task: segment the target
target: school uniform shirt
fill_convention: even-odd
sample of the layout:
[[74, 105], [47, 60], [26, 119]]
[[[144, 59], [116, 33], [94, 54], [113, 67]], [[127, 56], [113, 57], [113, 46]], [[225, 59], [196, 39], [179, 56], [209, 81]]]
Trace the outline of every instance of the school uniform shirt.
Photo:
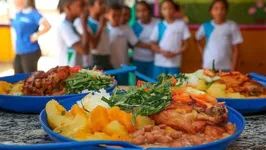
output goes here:
[[32, 53], [38, 50], [40, 50], [40, 46], [39, 46], [38, 42], [31, 42], [30, 39], [31, 35], [38, 31], [40, 24], [41, 21], [43, 17], [42, 16], [37, 10], [30, 8], [28, 8], [21, 11], [18, 11], [13, 19], [12, 18], [11, 25], [12, 27], [15, 31], [16, 36], [16, 40], [15, 45], [16, 53], [20, 55]]
[[[165, 21], [161, 21], [154, 29], [151, 35], [151, 41], [158, 42], [161, 49], [165, 50], [166, 51], [176, 53], [174, 52], [179, 52], [182, 46], [182, 42], [190, 38], [190, 33], [188, 28], [186, 24], [183, 20], [177, 20], [170, 24]], [[170, 68], [174, 68], [182, 66], [181, 65], [182, 57], [181, 55], [171, 58], [164, 57], [162, 54], [156, 52], [155, 57], [155, 61], [154, 59], [155, 66]]]
[[76, 30], [73, 24], [65, 19], [64, 18], [58, 27], [57, 32], [57, 42], [58, 54], [57, 59], [58, 57], [58, 65], [60, 66], [64, 66], [68, 65], [73, 67], [74, 66], [76, 65], [76, 60], [77, 54], [74, 48], [72, 48], [73, 45], [81, 41], [80, 36], [78, 32]]
[[[151, 22], [147, 24], [144, 24], [139, 21], [136, 22], [132, 27], [133, 30], [136, 36], [139, 40], [140, 42], [147, 43], [151, 43], [151, 41], [150, 37], [152, 33], [152, 32], [156, 25], [160, 22], [159, 19], [153, 18], [152, 18]], [[147, 49], [143, 48], [135, 47], [133, 55], [133, 59], [139, 61], [147, 62], [151, 62], [154, 61], [154, 53], [149, 49]]]
[[203, 68], [212, 68], [213, 62], [214, 59], [215, 61], [215, 66], [217, 69], [226, 70], [231, 70], [232, 58], [232, 45], [236, 45], [242, 43], [243, 39], [239, 29], [236, 23], [232, 21], [227, 21], [221, 25], [217, 25], [214, 21], [209, 21], [211, 22], [204, 23], [198, 30], [196, 34], [196, 39], [199, 40], [203, 38], [204, 37], [206, 37], [206, 44], [203, 57]]
[[113, 27], [108, 23], [108, 29], [110, 41], [111, 57], [111, 62], [114, 68], [120, 68], [120, 65], [123, 64], [127, 64], [129, 63], [128, 54], [128, 43], [133, 46], [137, 44], [138, 40], [131, 28], [125, 26]]

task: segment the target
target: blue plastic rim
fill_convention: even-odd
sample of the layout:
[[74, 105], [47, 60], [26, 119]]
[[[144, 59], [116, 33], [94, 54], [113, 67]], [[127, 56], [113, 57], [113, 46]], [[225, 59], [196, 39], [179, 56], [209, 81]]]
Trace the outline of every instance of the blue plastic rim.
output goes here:
[[[0, 95], [0, 108], [6, 110], [15, 112], [20, 113], [34, 113], [38, 114], [39, 113], [44, 109], [47, 102], [53, 99], [59, 101], [70, 98], [78, 96], [84, 96], [88, 94], [89, 93], [86, 93], [82, 94], [76, 94], [57, 96], [22, 96], [4, 95]], [[0, 81], [5, 81], [11, 83], [15, 83], [25, 79], [26, 78], [31, 74], [16, 74], [18, 75], [4, 77], [0, 78]], [[117, 84], [116, 80], [115, 83], [115, 84], [107, 88], [106, 91], [110, 93], [111, 92], [116, 88]]]
[[[229, 117], [228, 121], [229, 121], [235, 124], [237, 128], [237, 130], [235, 134], [225, 139], [220, 140], [212, 143], [196, 146], [183, 148], [177, 149], [180, 150], [204, 150], [208, 149], [223, 150], [227, 148], [230, 144], [238, 138], [243, 131], [245, 127], [245, 120], [243, 116], [239, 113], [233, 109], [229, 107], [227, 107], [229, 112]], [[41, 113], [39, 118], [40, 120], [41, 125], [45, 131], [54, 141], [59, 142], [74, 142], [74, 140], [67, 138], [56, 133], [51, 130], [48, 124], [47, 119], [47, 115], [45, 110], [44, 109]], [[68, 110], [72, 108], [70, 107], [75, 104], [75, 103], [83, 98], [84, 97], [81, 96], [73, 98], [67, 100], [61, 101], [59, 103]], [[161, 150], [165, 148], [163, 148], [149, 148], [152, 150]], [[172, 148], [167, 148], [167, 150], [169, 150]], [[82, 149], [77, 149], [80, 150], [84, 150]], [[95, 141], [91, 141], [92, 143]], [[176, 149], [178, 148], [174, 148], [172, 149]]]

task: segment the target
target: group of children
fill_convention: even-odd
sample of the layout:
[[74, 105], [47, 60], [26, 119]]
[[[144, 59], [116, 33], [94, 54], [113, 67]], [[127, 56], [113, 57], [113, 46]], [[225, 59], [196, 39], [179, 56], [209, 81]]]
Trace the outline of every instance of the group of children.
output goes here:
[[[115, 68], [120, 68], [120, 64], [129, 64], [128, 51], [129, 47], [133, 47], [134, 51], [133, 56], [133, 63], [141, 73], [152, 78], [156, 78], [159, 74], [164, 73], [175, 74], [179, 73], [182, 59], [182, 55], [188, 48], [188, 41], [191, 36], [190, 32], [185, 22], [181, 19], [176, 18], [176, 14], [180, 8], [173, 0], [164, 0], [161, 4], [161, 8], [162, 20], [152, 17], [152, 11], [148, 3], [144, 1], [137, 2], [136, 9], [137, 21], [131, 28], [128, 24], [130, 17], [130, 8], [116, 4], [111, 5], [107, 9], [103, 0], [63, 0], [60, 3], [63, 13], [63, 18], [58, 30], [61, 49], [59, 65], [83, 65], [83, 67], [90, 67], [88, 63], [92, 59], [92, 66], [96, 66], [100, 69], [108, 70]], [[203, 68], [212, 68], [214, 59], [216, 68], [227, 71], [235, 70], [238, 56], [239, 46], [243, 41], [241, 34], [235, 22], [226, 19], [229, 6], [226, 0], [214, 0], [211, 5], [210, 10], [213, 20], [202, 25], [196, 33], [196, 38], [199, 49], [203, 56]], [[116, 77], [121, 84], [126, 85], [128, 82], [128, 75], [121, 75]], [[206, 46], [203, 48], [201, 41], [202, 37], [206, 37]]]

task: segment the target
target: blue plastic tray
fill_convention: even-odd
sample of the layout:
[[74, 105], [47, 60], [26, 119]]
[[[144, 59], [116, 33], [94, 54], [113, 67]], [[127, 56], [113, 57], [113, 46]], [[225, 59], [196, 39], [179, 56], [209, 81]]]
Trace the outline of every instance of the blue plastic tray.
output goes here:
[[[76, 94], [57, 96], [19, 96], [5, 95], [1, 95], [0, 93], [0, 108], [6, 110], [15, 112], [20, 113], [40, 113], [45, 107], [46, 103], [52, 99], [56, 99], [58, 101], [66, 99], [77, 96], [84, 96], [87, 94]], [[17, 74], [17, 75], [0, 78], [0, 81], [5, 81], [11, 83], [15, 83], [20, 81], [23, 80], [31, 74]], [[107, 92], [111, 92], [115, 89], [116, 85], [116, 84], [106, 89]]]
[[[179, 150], [205, 150], [209, 149], [222, 150], [226, 149], [230, 144], [238, 138], [243, 131], [245, 127], [245, 121], [243, 117], [243, 116], [233, 109], [229, 107], [228, 106], [229, 114], [229, 121], [235, 124], [236, 124], [237, 130], [235, 134], [225, 139], [217, 141], [212, 143], [196, 146], [184, 148], [180, 148]], [[74, 140], [72, 140], [63, 136], [60, 135], [52, 131], [49, 126], [47, 120], [47, 115], [45, 110], [44, 109], [41, 113], [39, 118], [40, 120], [41, 125], [43, 128], [48, 134], [52, 139], [58, 142], [74, 142]], [[73, 105], [78, 101], [84, 97], [81, 96], [73, 98], [66, 100], [65, 100], [58, 102], [68, 110], [70, 109], [72, 105]], [[160, 150], [163, 148], [149, 148], [152, 150]], [[112, 145], [115, 145], [120, 144], [114, 141], [108, 141], [115, 144]], [[98, 141], [89, 141], [92, 143], [96, 142]], [[169, 150], [170, 150], [170, 148], [166, 149]], [[82, 149], [77, 149], [80, 150], [84, 150]], [[87, 148], [88, 149], [92, 147]]]

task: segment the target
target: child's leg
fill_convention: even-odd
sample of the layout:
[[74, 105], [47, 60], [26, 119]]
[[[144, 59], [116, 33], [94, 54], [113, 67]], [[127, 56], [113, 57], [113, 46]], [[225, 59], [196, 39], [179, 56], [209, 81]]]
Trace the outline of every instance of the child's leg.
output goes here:
[[157, 79], [158, 76], [163, 73], [167, 73], [167, 68], [156, 66], [154, 66], [154, 71], [153, 78], [156, 79]]
[[[153, 77], [153, 62], [145, 62], [134, 60], [133, 62], [136, 67], [137, 67], [137, 71], [143, 74], [144, 75], [145, 75], [151, 78]], [[137, 80], [140, 80], [138, 77]]]
[[180, 68], [178, 67], [174, 68], [167, 68], [167, 73], [170, 74], [174, 75], [175, 74], [179, 74], [180, 72]]
[[129, 77], [128, 73], [124, 73], [126, 74], [120, 74], [115, 76], [116, 79], [118, 83], [118, 85], [126, 85], [126, 87], [129, 83], [128, 84]]

